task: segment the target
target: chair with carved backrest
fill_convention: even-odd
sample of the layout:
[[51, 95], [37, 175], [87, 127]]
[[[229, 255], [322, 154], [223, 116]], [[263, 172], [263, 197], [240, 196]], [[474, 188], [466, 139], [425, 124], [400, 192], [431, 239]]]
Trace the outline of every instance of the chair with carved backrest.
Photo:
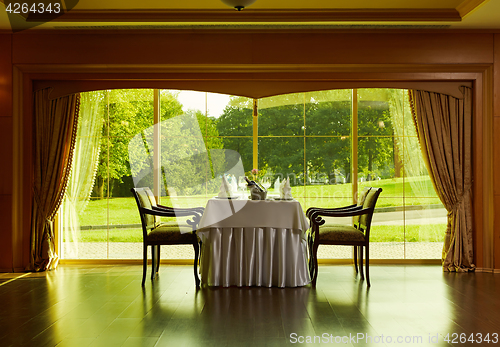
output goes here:
[[[194, 208], [173, 208], [157, 204], [154, 196], [150, 188], [144, 187], [142, 188], [132, 188], [131, 191], [135, 198], [139, 211], [143, 232], [143, 273], [142, 284], [144, 286], [147, 269], [147, 252], [148, 246], [151, 246], [152, 262], [152, 272], [151, 279], [154, 279], [158, 273], [160, 261], [160, 245], [171, 245], [192, 244], [195, 252], [194, 267], [195, 284], [199, 288], [200, 282], [197, 271], [197, 267], [199, 255], [199, 241], [196, 234], [196, 229], [203, 213], [204, 208], [200, 207]], [[185, 222], [188, 224], [179, 224], [176, 222], [161, 222], [159, 217], [182, 217], [181, 216], [192, 217]]]
[[[362, 207], [366, 197], [371, 188], [372, 187], [364, 187], [359, 197], [357, 204], [334, 208], [323, 208], [311, 207], [307, 209], [306, 215], [309, 219], [313, 212], [318, 210], [327, 211], [338, 211], [342, 210], [346, 211], [357, 208]], [[356, 273], [358, 273], [358, 252], [359, 246], [354, 246], [353, 258]], [[309, 252], [312, 252], [313, 240], [313, 233], [308, 233], [308, 238]], [[312, 276], [314, 269], [314, 265], [311, 256], [309, 259], [309, 269]], [[352, 224], [355, 225], [359, 222], [359, 216], [352, 216]], [[329, 227], [337, 225], [326, 221], [324, 225]]]
[[[311, 228], [308, 236], [309, 240], [310, 256], [310, 269], [313, 287], [315, 287], [318, 273], [317, 254], [317, 250], [320, 244], [329, 245], [341, 245], [354, 246], [354, 260], [356, 271], [358, 273], [357, 256], [359, 250], [359, 260], [361, 279], [364, 279], [363, 268], [363, 250], [365, 250], [366, 257], [365, 257], [367, 285], [370, 286], [369, 271], [369, 240], [371, 223], [376, 203], [382, 189], [380, 188], [367, 187], [363, 190], [358, 204], [337, 208], [319, 208], [313, 207], [307, 210], [306, 214], [310, 221]], [[353, 217], [353, 226], [340, 224], [328, 224], [323, 217]]]

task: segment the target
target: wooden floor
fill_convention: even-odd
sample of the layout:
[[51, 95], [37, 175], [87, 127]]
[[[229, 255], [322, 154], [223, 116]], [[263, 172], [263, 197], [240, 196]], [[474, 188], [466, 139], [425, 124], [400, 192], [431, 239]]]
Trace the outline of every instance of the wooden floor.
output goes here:
[[[191, 266], [161, 266], [159, 278], [152, 283], [148, 278], [145, 288], [141, 288], [141, 266], [91, 266], [61, 265], [56, 271], [29, 275], [13, 280], [18, 274], [0, 276], [0, 346], [193, 346], [282, 346], [286, 345], [343, 346], [438, 346], [451, 345], [492, 346], [499, 345], [500, 322], [500, 275], [481, 273], [459, 274], [442, 272], [440, 266], [397, 266], [377, 265], [371, 266], [372, 287], [368, 290], [363, 282], [356, 278], [352, 265], [321, 265], [317, 288], [306, 287], [282, 289], [276, 288], [207, 288], [195, 289]], [[475, 342], [460, 343], [459, 335], [455, 344], [444, 342], [447, 333], [452, 341], [454, 332], [468, 338], [473, 334]], [[489, 334], [490, 343], [479, 343], [479, 333], [483, 339]]]

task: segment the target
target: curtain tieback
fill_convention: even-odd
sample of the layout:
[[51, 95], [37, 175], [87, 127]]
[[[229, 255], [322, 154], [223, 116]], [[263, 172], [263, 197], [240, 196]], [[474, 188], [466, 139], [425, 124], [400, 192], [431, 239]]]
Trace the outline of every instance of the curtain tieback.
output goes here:
[[36, 205], [38, 206], [37, 210], [38, 216], [45, 220], [45, 223], [52, 223], [53, 221], [53, 216], [49, 216], [45, 217], [44, 211], [42, 208], [42, 204], [40, 199], [40, 195], [38, 193], [38, 189], [35, 187], [33, 187], [33, 195]]
[[467, 196], [469, 196], [471, 192], [472, 188], [472, 185], [469, 185], [465, 187], [463, 193], [459, 198], [454, 204], [451, 209], [450, 212], [456, 212], [460, 204], [462, 204], [467, 194]]

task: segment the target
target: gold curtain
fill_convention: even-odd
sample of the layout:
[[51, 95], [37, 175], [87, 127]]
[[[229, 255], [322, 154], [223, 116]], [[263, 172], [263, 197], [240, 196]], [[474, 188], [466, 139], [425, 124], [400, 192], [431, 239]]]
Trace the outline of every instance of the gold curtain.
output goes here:
[[30, 262], [28, 270], [33, 271], [42, 271], [54, 269], [58, 262], [58, 256], [55, 250], [53, 221], [63, 198], [71, 169], [72, 158], [77, 130], [77, 122], [79, 110], [80, 94], [74, 94], [52, 100], [48, 97], [50, 89], [49, 88], [34, 92], [34, 144], [33, 149], [34, 161], [33, 200], [32, 214]]
[[448, 220], [444, 243], [442, 258], [442, 263], [444, 271], [454, 271], [459, 272], [472, 271], [476, 268], [473, 263], [472, 216], [472, 164], [471, 160], [472, 146], [472, 89], [467, 87], [461, 87], [464, 99], [458, 99], [447, 95], [411, 89], [410, 94], [413, 115], [422, 152], [432, 181], [438, 195], [448, 212]]

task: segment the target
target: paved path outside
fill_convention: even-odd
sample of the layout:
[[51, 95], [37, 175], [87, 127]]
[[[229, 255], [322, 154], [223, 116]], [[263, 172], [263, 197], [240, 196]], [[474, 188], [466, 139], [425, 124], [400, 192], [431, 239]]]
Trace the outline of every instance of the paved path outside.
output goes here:
[[[122, 242], [113, 242], [109, 243], [109, 250], [107, 243], [90, 242], [83, 243], [82, 241], [78, 245], [78, 252], [71, 253], [70, 247], [73, 243], [63, 243], [63, 254], [64, 259], [142, 259], [143, 248], [142, 243]], [[439, 242], [374, 242], [370, 244], [370, 259], [441, 259], [443, 244]], [[163, 246], [161, 249], [161, 259], [194, 259], [194, 252], [191, 245], [180, 245], [178, 246]], [[318, 250], [318, 257], [326, 259], [352, 259], [353, 248], [344, 246], [320, 246]]]

